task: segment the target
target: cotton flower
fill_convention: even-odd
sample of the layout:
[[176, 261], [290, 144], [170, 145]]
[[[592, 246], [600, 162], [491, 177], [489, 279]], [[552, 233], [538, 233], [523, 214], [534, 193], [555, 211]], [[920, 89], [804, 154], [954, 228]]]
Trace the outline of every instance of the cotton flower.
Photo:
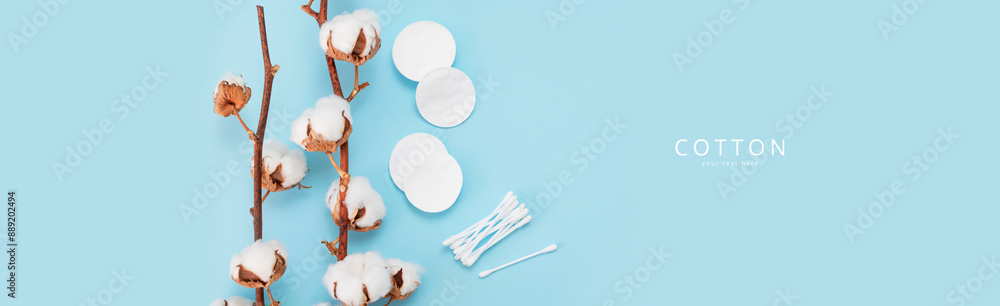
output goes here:
[[[262, 149], [262, 161], [265, 171], [262, 179], [264, 187], [268, 190], [274, 192], [287, 190], [298, 185], [305, 176], [308, 169], [303, 151], [297, 149], [291, 150], [281, 141], [274, 139], [268, 139], [264, 141]], [[251, 171], [254, 166], [251, 162]]]
[[226, 117], [235, 114], [242, 110], [251, 96], [251, 89], [245, 85], [242, 76], [238, 76], [232, 73], [227, 71], [218, 84], [213, 93], [214, 107], [214, 112], [221, 116]]
[[[374, 190], [367, 178], [362, 176], [353, 176], [348, 182], [344, 204], [348, 212], [348, 229], [361, 232], [364, 232], [378, 228], [386, 212], [385, 206], [382, 198], [378, 192]], [[328, 191], [326, 201], [328, 207], [335, 222], [339, 226], [345, 221], [341, 219], [339, 202], [340, 198], [340, 180], [339, 176], [332, 184]]]
[[373, 11], [366, 9], [359, 9], [350, 14], [346, 12], [331, 19], [323, 24], [320, 28], [319, 43], [324, 52], [333, 59], [346, 61], [356, 65], [361, 65], [374, 56], [380, 48], [381, 40], [379, 36], [380, 28], [377, 15]]
[[237, 296], [232, 296], [225, 300], [220, 298], [212, 302], [209, 306], [252, 306], [253, 302], [245, 298]]
[[282, 276], [285, 271], [287, 263], [288, 255], [283, 244], [276, 240], [265, 242], [258, 240], [247, 247], [239, 254], [234, 255], [230, 263], [230, 273], [233, 280], [244, 287], [253, 288], [267, 287]]
[[307, 151], [316, 152], [336, 152], [340, 146], [349, 138], [352, 130], [351, 125], [353, 120], [350, 111], [350, 106], [345, 99], [337, 95], [331, 95], [320, 99], [316, 103], [315, 108], [308, 108], [296, 119], [292, 122], [290, 139]]
[[393, 287], [390, 291], [390, 295], [393, 300], [404, 300], [414, 291], [420, 286], [420, 274], [424, 272], [424, 268], [418, 264], [403, 261], [399, 259], [390, 258], [385, 261], [392, 277]]
[[330, 265], [322, 280], [330, 295], [341, 302], [346, 306], [365, 306], [389, 294], [392, 287], [391, 276], [385, 261], [377, 252], [369, 251], [370, 252], [349, 255], [339, 262]]

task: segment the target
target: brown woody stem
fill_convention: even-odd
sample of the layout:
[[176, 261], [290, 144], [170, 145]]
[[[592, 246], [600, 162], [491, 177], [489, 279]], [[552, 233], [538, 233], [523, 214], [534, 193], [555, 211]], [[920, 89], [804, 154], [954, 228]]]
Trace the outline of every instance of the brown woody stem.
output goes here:
[[248, 134], [250, 140], [252, 141], [256, 141], [256, 135], [249, 128], [241, 117], [239, 113], [240, 112], [236, 112], [235, 115], [242, 126]]
[[[346, 140], [341, 146], [340, 151], [341, 163], [339, 167], [333, 160], [332, 154], [328, 153], [332, 162], [338, 170], [341, 175], [341, 198], [340, 205], [341, 219], [340, 234], [338, 240], [338, 260], [342, 260], [347, 254], [346, 250], [347, 244], [347, 214], [346, 207], [343, 202], [346, 192], [346, 187], [349, 180], [349, 175], [344, 176], [348, 171], [348, 145]], [[311, 0], [301, 8], [317, 21], [318, 27], [327, 21], [328, 0], [320, 0], [320, 6], [319, 11], [314, 11], [311, 7], [314, 0]], [[328, 69], [334, 94], [344, 97], [334, 59], [328, 56], [325, 57]]]
[[358, 76], [359, 67], [358, 65], [354, 65], [354, 85], [353, 89], [351, 93], [346, 99], [348, 102], [351, 102], [361, 90], [365, 88], [370, 85], [368, 82], [359, 85], [358, 82], [359, 81]]
[[[254, 167], [253, 171], [254, 185], [254, 211], [253, 215], [254, 237], [254, 241], [262, 239], [262, 203], [264, 198], [262, 196], [262, 178], [263, 174], [262, 155], [262, 146], [266, 125], [274, 76], [279, 68], [277, 65], [272, 66], [269, 56], [269, 51], [267, 41], [265, 20], [263, 7], [258, 5], [257, 12], [264, 65], [265, 79], [260, 112], [256, 135], [254, 139]], [[264, 288], [256, 288], [256, 302], [259, 306], [264, 304]], [[272, 305], [275, 305], [272, 298]]]

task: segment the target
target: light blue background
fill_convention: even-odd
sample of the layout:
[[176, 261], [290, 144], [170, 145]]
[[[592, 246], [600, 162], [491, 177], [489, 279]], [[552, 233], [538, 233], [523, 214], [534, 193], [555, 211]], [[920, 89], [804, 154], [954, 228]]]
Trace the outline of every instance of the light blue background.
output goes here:
[[[370, 177], [389, 209], [379, 231], [350, 234], [351, 252], [373, 250], [427, 266], [422, 285], [410, 299], [392, 305], [602, 305], [605, 301], [633, 305], [781, 305], [777, 290], [793, 292], [795, 305], [943, 305], [949, 292], [977, 275], [984, 259], [1000, 252], [997, 199], [997, 83], [1000, 79], [998, 1], [928, 1], [886, 40], [876, 26], [905, 1], [757, 1], [744, 10], [729, 1], [584, 1], [552, 28], [545, 12], [559, 13], [560, 1], [401, 1], [401, 11], [383, 16], [383, 49], [361, 69], [361, 79], [372, 83], [352, 104], [351, 173]], [[251, 242], [249, 155], [237, 149], [246, 137], [235, 119], [213, 114], [210, 92], [227, 69], [244, 76], [255, 92], [244, 118], [256, 123], [262, 85], [262, 65], [254, 4], [265, 5], [272, 62], [282, 66], [274, 81], [269, 137], [288, 139], [280, 113], [290, 120], [331, 91], [313, 19], [300, 10], [300, 1], [244, 1], [220, 18], [210, 1], [71, 1], [16, 53], [9, 44], [0, 47], [3, 149], [0, 188], [17, 191], [19, 211], [18, 305], [77, 305], [99, 294], [122, 268], [136, 278], [110, 301], [112, 305], [205, 305], [216, 298], [253, 293], [228, 279], [229, 258]], [[318, 243], [337, 234], [322, 199], [335, 173], [324, 155], [308, 152], [309, 173], [303, 183], [314, 188], [271, 194], [264, 208], [264, 237], [286, 243], [292, 269], [274, 286], [286, 306], [332, 301], [319, 281], [331, 260]], [[391, 61], [391, 43], [405, 24], [430, 19], [449, 27], [459, 47], [455, 64], [483, 91], [488, 77], [502, 84], [480, 98], [470, 120], [452, 129], [438, 129], [420, 118], [413, 99], [416, 84], [399, 75]], [[395, 142], [413, 132], [436, 133], [463, 168], [465, 183], [457, 203], [444, 213], [426, 214], [412, 207], [388, 178], [387, 161]], [[780, 138], [775, 123], [805, 104], [812, 86], [822, 85], [835, 95], [787, 140], [787, 154], [769, 160], [724, 202], [715, 186], [734, 171], [728, 167], [700, 168], [700, 161], [736, 160], [735, 156], [678, 157], [672, 150], [676, 139]], [[546, 208], [535, 207], [535, 220], [487, 252], [472, 269], [460, 265], [440, 242], [487, 214], [509, 189], [533, 203], [564, 170], [574, 178]], [[907, 192], [851, 244], [842, 228], [896, 179], [906, 182]], [[737, 18], [681, 73], [671, 58], [726, 8]], [[116, 126], [73, 172], [58, 180], [50, 164], [66, 160], [66, 146], [76, 146], [105, 117]], [[962, 136], [915, 182], [901, 171], [902, 164], [933, 144], [939, 128], [949, 127]], [[232, 161], [238, 162], [239, 173], [187, 224], [178, 210]], [[170, 74], [124, 119], [110, 109], [114, 100], [141, 83], [148, 66]], [[570, 161], [582, 146], [589, 146], [615, 117], [629, 127], [584, 169]], [[33, 1], [9, 1], [0, 14], [0, 31], [14, 33], [41, 8]], [[621, 282], [646, 268], [650, 248], [661, 248], [673, 255], [630, 293]], [[559, 250], [480, 279], [475, 274], [551, 244], [559, 243]], [[364, 7], [388, 14], [388, 1], [333, 1], [330, 14]], [[996, 305], [1000, 300], [1000, 281], [991, 280], [966, 305]], [[349, 66], [341, 65], [342, 83], [352, 82]]]

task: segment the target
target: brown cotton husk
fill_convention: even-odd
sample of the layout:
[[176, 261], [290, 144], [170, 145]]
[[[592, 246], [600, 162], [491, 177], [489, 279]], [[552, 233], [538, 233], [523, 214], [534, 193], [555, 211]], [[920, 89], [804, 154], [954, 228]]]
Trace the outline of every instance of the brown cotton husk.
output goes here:
[[279, 279], [283, 275], [285, 271], [287, 266], [286, 259], [278, 254], [277, 250], [275, 250], [275, 255], [276, 259], [273, 271], [269, 281], [269, 283], [273, 283]]
[[250, 271], [245, 269], [242, 265], [238, 265], [239, 269], [237, 277], [232, 279], [237, 283], [248, 288], [262, 288], [272, 283], [280, 278], [285, 271], [287, 266], [286, 261], [283, 257], [278, 254], [276, 249], [275, 254], [276, 259], [270, 279], [265, 282], [261, 277]]
[[221, 116], [226, 117], [237, 113], [244, 108], [251, 96], [251, 89], [245, 85], [241, 86], [224, 81], [221, 81], [218, 86], [217, 91], [214, 97], [214, 112]]
[[347, 141], [352, 132], [352, 126], [350, 120], [347, 119], [346, 115], [342, 112], [345, 124], [344, 131], [341, 138], [336, 141], [325, 140], [323, 136], [315, 132], [311, 127], [311, 122], [306, 128], [307, 138], [303, 140], [302, 144], [306, 151], [315, 152], [337, 152], [341, 145]]
[[[286, 187], [282, 186], [286, 178], [281, 174], [282, 165], [280, 164], [270, 173], [266, 173], [262, 178], [262, 188], [271, 192], [278, 192], [288, 190], [295, 187], [302, 188], [310, 188], [312, 187], [301, 185], [303, 184], [299, 183]], [[253, 172], [253, 164], [250, 165], [251, 173]]]
[[333, 47], [332, 42], [332, 34], [329, 39], [328, 37], [326, 54], [330, 57], [334, 59], [348, 62], [359, 66], [364, 64], [368, 60], [375, 56], [375, 55], [380, 48], [381, 40], [377, 32], [373, 41], [371, 44], [371, 51], [367, 54], [363, 56], [361, 54], [368, 45], [367, 39], [364, 33], [364, 28], [359, 33], [358, 37], [355, 43], [354, 48], [350, 53], [345, 53]]
[[239, 269], [237, 277], [232, 279], [237, 283], [245, 287], [252, 288], [262, 288], [266, 284], [259, 276], [254, 273], [247, 270], [241, 265], [238, 265]]
[[[361, 232], [365, 232], [377, 229], [381, 226], [382, 220], [376, 221], [373, 225], [366, 227], [359, 227], [354, 223], [361, 218], [359, 217], [355, 217], [350, 220], [347, 225], [347, 229], [352, 231]], [[337, 226], [342, 226], [342, 221], [339, 215], [339, 210], [331, 213], [332, 218]], [[363, 212], [364, 208], [357, 210]]]
[[[392, 276], [393, 287], [385, 297], [389, 298], [390, 296], [392, 300], [404, 300], [410, 296], [416, 289], [405, 294], [401, 294], [401, 290], [403, 285], [403, 270], [401, 269]], [[419, 288], [420, 282], [416, 282], [416, 283]]]

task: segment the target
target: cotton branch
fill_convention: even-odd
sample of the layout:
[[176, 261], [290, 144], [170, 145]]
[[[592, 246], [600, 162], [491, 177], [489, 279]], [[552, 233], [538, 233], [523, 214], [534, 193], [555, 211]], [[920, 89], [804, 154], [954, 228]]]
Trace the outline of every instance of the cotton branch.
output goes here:
[[[253, 171], [254, 185], [254, 206], [252, 214], [254, 218], [253, 222], [254, 230], [254, 241], [262, 239], [262, 178], [263, 174], [262, 153], [263, 142], [269, 107], [274, 76], [280, 67], [276, 65], [271, 65], [267, 41], [265, 21], [263, 7], [258, 5], [257, 10], [265, 77], [260, 114], [257, 130], [254, 140], [254, 167]], [[260, 306], [264, 305], [264, 288], [256, 288], [256, 305]]]
[[[320, 0], [320, 7], [318, 12], [312, 9], [313, 0], [309, 0], [307, 4], [302, 6], [302, 10], [315, 19], [320, 27], [327, 21], [328, 0]], [[334, 94], [344, 97], [334, 59], [324, 54], [328, 68], [332, 87]], [[337, 254], [332, 254], [337, 256], [338, 260], [342, 260], [347, 254], [347, 227], [345, 221], [340, 227], [340, 233], [338, 239], [333, 242], [337, 244]], [[345, 141], [340, 148], [340, 163], [339, 167], [330, 154], [331, 161], [338, 170], [347, 173], [348, 169], [348, 143]], [[346, 207], [343, 201], [347, 186], [347, 180], [341, 179], [341, 193], [340, 208], [342, 220], [347, 220]], [[322, 242], [331, 249], [331, 253], [335, 253], [328, 242], [324, 241]], [[351, 97], [356, 96], [356, 91]]]
[[[328, 0], [320, 0], [320, 6], [319, 11], [314, 11], [311, 7], [314, 0], [310, 0], [307, 4], [302, 6], [302, 10], [312, 17], [317, 21], [318, 26], [322, 26], [327, 20], [327, 8]], [[333, 90], [334, 93], [340, 96], [344, 96], [334, 59], [324, 55], [326, 59], [327, 64]]]

